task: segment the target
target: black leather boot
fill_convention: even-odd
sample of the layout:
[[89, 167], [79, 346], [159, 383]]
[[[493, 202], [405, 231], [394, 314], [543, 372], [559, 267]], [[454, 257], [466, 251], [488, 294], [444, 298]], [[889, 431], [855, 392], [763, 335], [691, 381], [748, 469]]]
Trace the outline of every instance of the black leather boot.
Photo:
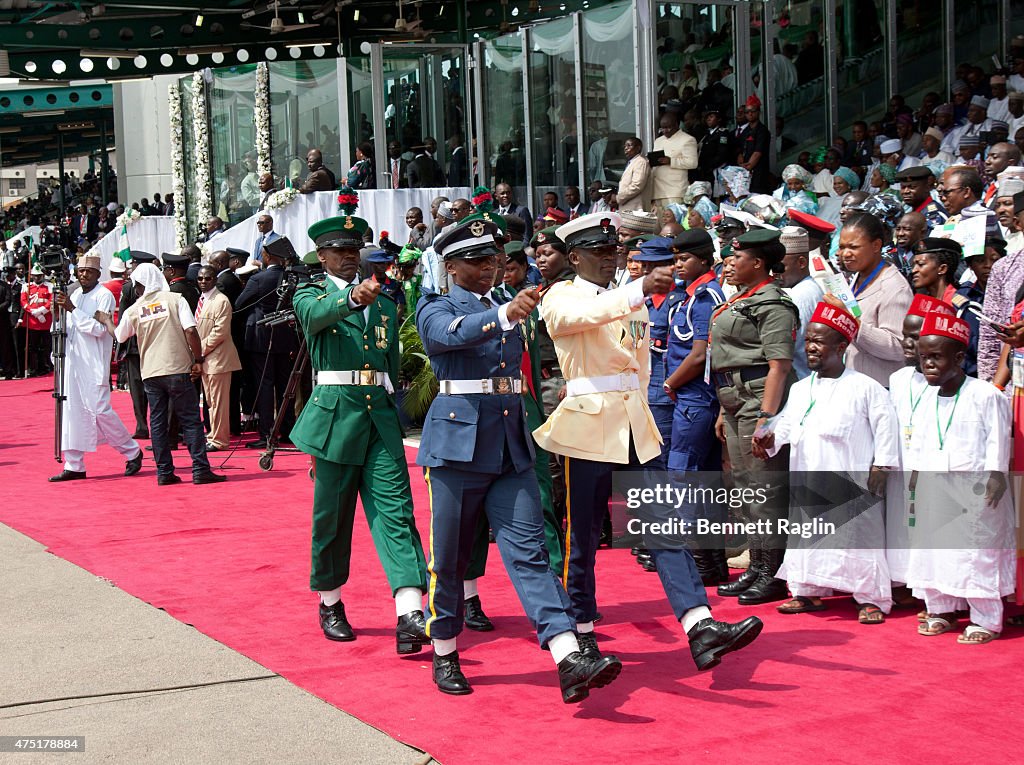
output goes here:
[[698, 572], [705, 587], [717, 586], [721, 581], [718, 565], [715, 559], [713, 550], [695, 549], [692, 553]]
[[433, 657], [433, 679], [439, 690], [444, 693], [452, 695], [466, 695], [472, 693], [472, 689], [461, 669], [458, 653], [457, 651], [444, 656], [439, 656], [435, 653]]
[[754, 605], [784, 600], [789, 597], [786, 582], [774, 576], [781, 565], [785, 550], [761, 550], [761, 566], [758, 577], [753, 584], [740, 594], [738, 600], [741, 605]]
[[622, 664], [616, 656], [608, 655], [595, 660], [579, 652], [572, 652], [558, 664], [558, 672], [563, 702], [567, 704], [577, 703], [588, 697], [590, 689], [604, 687], [613, 681], [621, 672]]
[[402, 655], [420, 652], [422, 646], [430, 644], [431, 640], [425, 635], [425, 621], [423, 611], [415, 610], [398, 618], [396, 629], [396, 649], [398, 654]]
[[319, 609], [320, 625], [326, 638], [333, 641], [348, 642], [356, 639], [354, 632], [346, 617], [344, 604], [339, 602], [329, 607], [320, 602]]
[[738, 623], [719, 622], [711, 618], [703, 619], [687, 633], [693, 659], [699, 671], [708, 670], [719, 664], [723, 655], [749, 645], [760, 633], [763, 627], [762, 621], [756, 617], [750, 617]]
[[493, 624], [484, 612], [482, 606], [479, 595], [464, 599], [464, 621], [466, 628], [476, 631], [492, 631], [495, 629]]
[[757, 579], [761, 571], [761, 551], [752, 547], [750, 550], [750, 567], [740, 575], [737, 580], [720, 585], [717, 589], [717, 594], [726, 597], [736, 597], [747, 590]]

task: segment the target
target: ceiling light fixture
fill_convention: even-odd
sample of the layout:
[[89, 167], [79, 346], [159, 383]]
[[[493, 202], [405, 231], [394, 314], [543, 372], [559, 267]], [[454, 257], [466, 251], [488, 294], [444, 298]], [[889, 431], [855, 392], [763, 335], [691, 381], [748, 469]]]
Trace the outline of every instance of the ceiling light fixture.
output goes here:
[[118, 49], [114, 50], [98, 49], [85, 49], [80, 52], [81, 58], [98, 58], [133, 59], [140, 55], [140, 50], [130, 50]]
[[195, 27], [202, 27], [204, 20], [204, 16], [200, 13], [196, 15], [195, 23]]

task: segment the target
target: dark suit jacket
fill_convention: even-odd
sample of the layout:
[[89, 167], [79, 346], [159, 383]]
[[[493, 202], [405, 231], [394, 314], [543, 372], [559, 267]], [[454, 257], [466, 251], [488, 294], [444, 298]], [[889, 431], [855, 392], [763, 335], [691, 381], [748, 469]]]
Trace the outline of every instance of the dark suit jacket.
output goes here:
[[456, 148], [451, 158], [448, 169], [447, 181], [449, 186], [455, 187], [468, 185], [468, 162], [466, 149], [460, 146]]
[[295, 329], [288, 324], [279, 324], [272, 327], [256, 324], [264, 316], [277, 310], [279, 297], [276, 291], [284, 276], [284, 269], [275, 265], [252, 275], [234, 305], [235, 315], [245, 315], [245, 350], [256, 353], [290, 353], [297, 350], [298, 344]]
[[[95, 239], [98, 233], [98, 217], [91, 214], [87, 216], [85, 237], [91, 240]], [[72, 217], [71, 223], [72, 233], [76, 241], [82, 236], [81, 229], [81, 225], [82, 215], [77, 215]]]
[[[578, 204], [578, 209], [576, 212], [576, 217], [580, 217], [589, 213], [590, 208], [588, 204], [582, 201]], [[566, 206], [565, 211], [572, 219], [573, 211]], [[527, 221], [528, 225], [532, 228], [532, 222]]]
[[321, 166], [319, 169], [310, 173], [300, 190], [301, 193], [308, 193], [320, 191], [328, 191], [336, 189], [336, 180], [331, 172], [325, 167]]
[[[526, 224], [526, 228], [523, 239], [524, 245], [528, 245], [533, 235], [533, 219], [529, 209], [525, 206], [512, 202], [509, 214], [515, 215], [523, 220]], [[495, 204], [495, 212], [502, 213], [499, 205]]]
[[194, 314], [201, 294], [195, 283], [185, 277], [176, 279], [169, 283], [169, 291], [180, 295], [185, 299]]
[[447, 186], [447, 179], [443, 169], [439, 163], [431, 157], [424, 153], [413, 159], [407, 167], [407, 176], [409, 187], [414, 188], [434, 188]]
[[[399, 188], [408, 188], [409, 184], [407, 172], [410, 161], [400, 157], [398, 160], [399, 184]], [[381, 177], [386, 174], [387, 178], [385, 181], [378, 179], [378, 184], [380, 188], [392, 188], [391, 176], [392, 168], [392, 159], [388, 157], [386, 166], [384, 173], [380, 173]]]
[[216, 283], [217, 288], [223, 293], [234, 306], [243, 289], [242, 282], [233, 271], [228, 270], [218, 277]]

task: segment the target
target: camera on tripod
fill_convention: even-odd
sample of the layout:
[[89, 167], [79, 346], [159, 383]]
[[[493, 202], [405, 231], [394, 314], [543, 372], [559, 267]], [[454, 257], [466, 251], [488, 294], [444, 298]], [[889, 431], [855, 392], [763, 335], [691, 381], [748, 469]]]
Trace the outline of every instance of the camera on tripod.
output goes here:
[[267, 325], [271, 326], [294, 321], [295, 316], [292, 301], [295, 291], [300, 285], [325, 278], [324, 273], [315, 273], [311, 268], [300, 261], [297, 254], [288, 242], [288, 254], [282, 278], [277, 288], [278, 302], [276, 310], [257, 320], [257, 325]]
[[65, 287], [69, 279], [73, 262], [67, 249], [57, 245], [48, 245], [44, 244], [38, 258], [38, 264], [43, 271], [57, 282], [58, 288]]

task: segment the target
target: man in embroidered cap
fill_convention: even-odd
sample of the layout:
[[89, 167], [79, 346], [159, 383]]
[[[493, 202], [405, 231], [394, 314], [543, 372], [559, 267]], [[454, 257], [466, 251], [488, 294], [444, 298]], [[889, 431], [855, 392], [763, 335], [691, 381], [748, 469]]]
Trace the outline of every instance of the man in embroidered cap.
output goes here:
[[109, 379], [112, 341], [103, 323], [97, 319], [96, 313], [113, 314], [115, 306], [112, 294], [98, 282], [101, 272], [99, 256], [81, 256], [78, 261], [76, 275], [81, 288], [73, 294], [58, 292], [53, 301], [58, 309], [62, 309], [66, 333], [66, 358], [65, 395], [61, 444], [64, 466], [62, 472], [50, 478], [51, 482], [86, 479], [85, 452], [95, 452], [99, 443], [108, 443], [126, 459], [125, 475], [136, 475], [142, 466], [142, 451], [111, 406]]
[[[773, 456], [783, 444], [791, 444], [789, 464], [794, 483], [802, 481], [808, 489], [826, 487], [832, 473], [844, 474], [861, 489], [856, 508], [838, 520], [836, 531], [808, 542], [791, 536], [778, 577], [787, 580], [792, 599], [776, 607], [781, 614], [792, 614], [826, 610], [822, 597], [830, 597], [835, 589], [853, 594], [861, 624], [881, 624], [893, 605], [884, 547], [884, 492], [888, 471], [900, 464], [896, 416], [884, 387], [865, 375], [846, 368], [843, 354], [858, 332], [858, 320], [842, 308], [823, 302], [818, 304], [806, 329], [805, 346], [811, 376], [792, 385], [787, 403], [773, 429], [754, 437], [754, 453], [763, 458]], [[789, 519], [795, 523], [810, 520], [814, 511], [799, 505], [800, 492], [793, 491]]]
[[433, 680], [441, 692], [460, 696], [473, 691], [461, 669], [456, 638], [463, 629], [464, 577], [480, 516], [486, 514], [520, 600], [527, 615], [556, 664], [564, 703], [576, 703], [587, 697], [591, 689], [605, 686], [618, 676], [622, 665], [615, 656], [597, 657], [582, 652], [567, 594], [550, 568], [544, 544], [543, 520], [530, 435], [526, 428], [521, 391], [521, 369], [525, 346], [519, 323], [527, 318], [539, 302], [537, 289], [526, 289], [506, 303], [493, 289], [497, 271], [496, 225], [489, 220], [466, 220], [441, 235], [435, 243], [454, 285], [447, 295], [425, 294], [417, 309], [417, 327], [441, 388], [426, 419], [417, 462], [424, 468], [431, 499], [429, 615], [425, 631], [434, 644]]
[[[585, 654], [601, 657], [593, 627], [597, 611], [595, 555], [615, 471], [642, 465], [658, 458], [662, 451], [658, 426], [644, 398], [650, 375], [647, 297], [667, 294], [677, 286], [671, 267], [658, 267], [623, 288], [610, 289], [615, 273], [618, 215], [598, 213], [584, 216], [559, 228], [557, 236], [565, 242], [578, 277], [571, 282], [561, 282], [546, 292], [540, 308], [566, 378], [566, 395], [550, 419], [532, 434], [543, 448], [564, 456], [567, 488], [568, 530], [564, 578]], [[764, 626], [755, 616], [734, 625], [713, 620], [695, 560], [683, 542], [670, 549], [652, 550], [652, 557], [673, 610], [688, 637], [692, 657], [700, 670], [716, 666], [724, 654], [750, 644]]]
[[1011, 120], [1008, 108], [1008, 102], [1007, 79], [1005, 75], [995, 74], [990, 77], [989, 83], [991, 94], [988, 110], [988, 116], [994, 120], [1002, 120], [1008, 123]]
[[[909, 515], [911, 520], [907, 584], [924, 597], [927, 615], [917, 629], [922, 636], [935, 636], [957, 628], [959, 610], [968, 607], [970, 623], [956, 641], [961, 644], [984, 644], [998, 637], [1003, 627], [1003, 598], [1015, 588], [1015, 549], [1013, 507], [1005, 473], [1010, 459], [1011, 425], [1009, 401], [991, 384], [964, 375], [963, 364], [970, 332], [966, 321], [935, 311], [924, 317], [918, 347], [922, 372], [929, 385], [919, 408], [924, 416], [920, 427], [914, 428], [905, 469], [912, 471]], [[959, 549], [966, 539], [971, 541], [968, 549]]]
[[411, 490], [394, 393], [399, 363], [397, 305], [381, 295], [381, 283], [374, 279], [358, 281], [359, 255], [367, 222], [353, 215], [354, 203], [344, 215], [320, 221], [308, 229], [316, 245], [316, 255], [328, 278], [299, 286], [294, 297], [295, 314], [305, 336], [317, 384], [290, 434], [294, 444], [314, 459], [314, 490], [310, 589], [319, 593], [319, 619], [325, 638], [343, 643], [355, 639], [340, 592], [349, 579], [352, 528], [357, 498], [361, 500], [374, 543], [394, 597], [397, 617], [396, 649], [399, 654], [417, 653], [426, 642], [422, 598], [426, 585], [421, 541], [414, 523]]
[[1020, 151], [1013, 143], [999, 142], [990, 147], [985, 157], [984, 164], [985, 174], [990, 180], [982, 196], [982, 204], [992, 207], [997, 190], [997, 177], [1010, 166], [1016, 166], [1020, 165], [1021, 155]]

